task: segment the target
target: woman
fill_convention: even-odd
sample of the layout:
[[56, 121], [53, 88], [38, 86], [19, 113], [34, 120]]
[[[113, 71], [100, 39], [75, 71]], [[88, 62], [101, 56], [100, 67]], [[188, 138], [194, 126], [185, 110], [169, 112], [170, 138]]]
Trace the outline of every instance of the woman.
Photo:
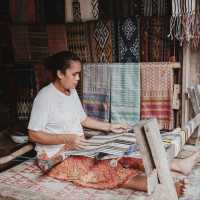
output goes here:
[[[36, 148], [37, 154], [40, 159], [55, 159], [63, 150], [70, 149], [81, 149], [87, 145], [87, 141], [84, 137], [83, 127], [101, 130], [106, 132], [121, 133], [127, 130], [126, 125], [116, 124], [112, 124], [98, 121], [87, 116], [84, 111], [81, 104], [75, 88], [77, 85], [80, 78], [81, 66], [81, 61], [77, 55], [71, 52], [64, 51], [47, 58], [46, 63], [46, 67], [52, 71], [54, 77], [54, 81], [42, 89], [35, 98], [28, 127], [30, 140], [36, 143]], [[142, 165], [141, 160], [138, 162], [133, 159], [120, 159], [117, 166], [113, 167], [109, 160], [99, 161], [89, 158], [77, 156], [73, 156], [66, 159], [60, 164], [53, 168], [47, 175], [60, 179], [72, 181], [79, 185], [101, 189], [106, 188], [122, 187], [135, 189], [145, 191], [147, 190], [147, 184], [146, 177], [141, 175], [139, 171], [133, 168], [137, 165], [140, 169]], [[198, 154], [198, 152], [186, 160], [183, 160], [189, 165], [183, 164], [184, 161], [175, 160], [171, 165], [172, 169], [181, 172], [185, 174], [190, 172], [192, 167], [196, 161]], [[185, 183], [179, 183], [179, 193], [182, 193], [185, 188]]]

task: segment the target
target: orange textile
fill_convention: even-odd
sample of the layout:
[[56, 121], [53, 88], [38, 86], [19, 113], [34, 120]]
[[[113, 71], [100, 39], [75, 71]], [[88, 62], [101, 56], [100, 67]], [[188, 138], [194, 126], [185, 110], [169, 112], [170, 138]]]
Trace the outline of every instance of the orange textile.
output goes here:
[[133, 168], [140, 166], [139, 168], [141, 169], [142, 163], [142, 159], [126, 158], [122, 158], [117, 162], [114, 160], [100, 160], [98, 161], [92, 158], [85, 157], [79, 156], [73, 156], [66, 159], [60, 164], [54, 167], [48, 174], [48, 175], [57, 179], [71, 181], [76, 184], [81, 186], [99, 189], [114, 188], [119, 186], [126, 182], [129, 178], [137, 175], [138, 171]]

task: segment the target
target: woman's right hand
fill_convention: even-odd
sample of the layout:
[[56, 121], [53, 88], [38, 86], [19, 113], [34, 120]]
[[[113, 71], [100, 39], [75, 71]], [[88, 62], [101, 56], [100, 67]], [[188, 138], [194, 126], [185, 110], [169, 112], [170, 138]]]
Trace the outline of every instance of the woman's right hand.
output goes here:
[[64, 135], [64, 143], [68, 146], [66, 147], [70, 147], [70, 149], [84, 149], [85, 146], [86, 148], [87, 144], [87, 140], [83, 137], [85, 136], [81, 136], [73, 134], [68, 134]]

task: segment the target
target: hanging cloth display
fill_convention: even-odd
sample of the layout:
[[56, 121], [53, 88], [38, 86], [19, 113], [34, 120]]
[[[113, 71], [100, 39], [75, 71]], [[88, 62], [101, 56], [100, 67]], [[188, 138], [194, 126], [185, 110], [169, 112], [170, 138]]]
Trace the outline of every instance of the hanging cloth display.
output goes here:
[[200, 4], [198, 0], [172, 0], [172, 14], [170, 24], [170, 34], [171, 38], [175, 37], [178, 41], [179, 40], [181, 45], [184, 43], [191, 43], [193, 48], [197, 48], [199, 44], [200, 33], [199, 28], [200, 30], [200, 21], [199, 8], [199, 4]]
[[85, 21], [97, 20], [98, 18], [99, 13], [98, 4], [98, 0], [65, 0], [65, 20], [66, 22]]

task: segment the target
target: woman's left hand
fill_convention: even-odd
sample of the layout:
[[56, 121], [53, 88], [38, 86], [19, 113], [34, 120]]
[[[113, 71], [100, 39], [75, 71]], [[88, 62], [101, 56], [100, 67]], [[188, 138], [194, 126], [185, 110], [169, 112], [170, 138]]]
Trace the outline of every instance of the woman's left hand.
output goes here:
[[128, 125], [124, 124], [110, 124], [110, 130], [108, 130], [114, 133], [121, 133], [129, 131], [128, 130]]

